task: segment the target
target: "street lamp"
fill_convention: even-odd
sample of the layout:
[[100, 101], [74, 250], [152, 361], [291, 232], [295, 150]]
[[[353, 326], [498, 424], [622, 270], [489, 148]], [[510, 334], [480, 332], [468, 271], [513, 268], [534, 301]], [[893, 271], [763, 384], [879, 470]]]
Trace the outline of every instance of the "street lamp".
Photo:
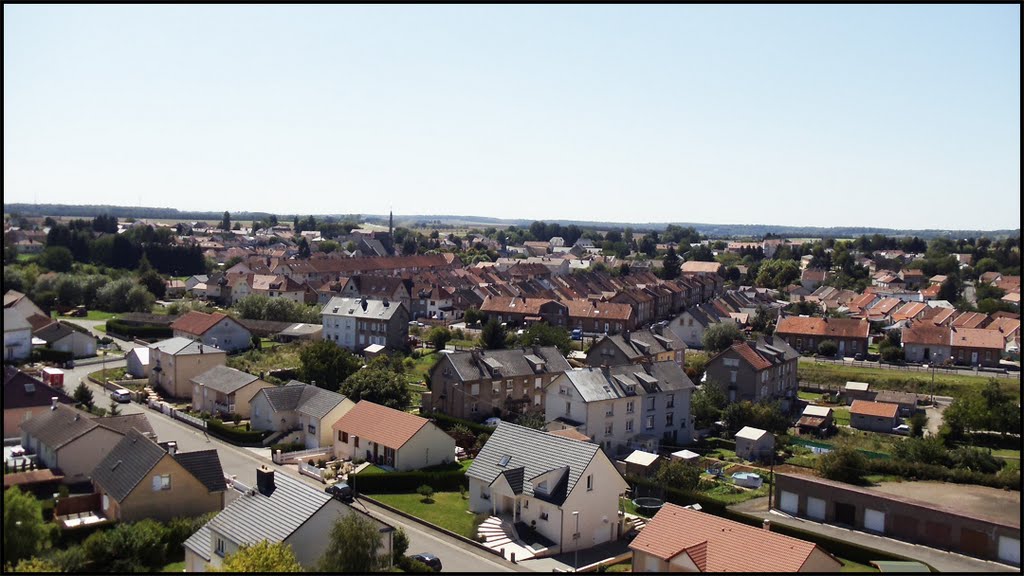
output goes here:
[[103, 377], [104, 383], [107, 383], [106, 370], [105, 366], [105, 362], [107, 354], [107, 350], [102, 350], [102, 355], [103, 369], [102, 367], [103, 373]]
[[573, 511], [572, 513], [575, 519], [575, 531], [573, 535], [574, 545], [574, 572], [578, 571], [578, 562], [579, 540], [580, 535], [579, 532], [579, 511]]

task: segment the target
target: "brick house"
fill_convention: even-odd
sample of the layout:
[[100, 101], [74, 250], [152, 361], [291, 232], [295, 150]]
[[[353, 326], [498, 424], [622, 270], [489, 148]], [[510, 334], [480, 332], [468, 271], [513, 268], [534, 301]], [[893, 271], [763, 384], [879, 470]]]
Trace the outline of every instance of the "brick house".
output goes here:
[[521, 324], [526, 325], [543, 321], [553, 326], [565, 327], [568, 321], [569, 313], [566, 305], [552, 299], [499, 296], [488, 296], [484, 301], [479, 310], [489, 320], [493, 318], [500, 323]]
[[757, 341], [738, 342], [709, 359], [706, 366], [707, 383], [713, 382], [723, 387], [730, 402], [750, 401], [761, 402], [781, 401], [783, 409], [788, 410], [794, 405], [797, 388], [797, 365], [799, 354], [780, 337], [760, 337]]
[[780, 316], [774, 333], [800, 352], [815, 352], [822, 341], [831, 340], [837, 344], [837, 358], [860, 353], [866, 354], [868, 350], [868, 341], [870, 326], [868, 321], [861, 319], [802, 317], [804, 316]]
[[899, 412], [900, 406], [896, 404], [861, 400], [854, 400], [850, 407], [851, 427], [856, 429], [887, 433], [892, 433], [893, 429], [900, 424]]

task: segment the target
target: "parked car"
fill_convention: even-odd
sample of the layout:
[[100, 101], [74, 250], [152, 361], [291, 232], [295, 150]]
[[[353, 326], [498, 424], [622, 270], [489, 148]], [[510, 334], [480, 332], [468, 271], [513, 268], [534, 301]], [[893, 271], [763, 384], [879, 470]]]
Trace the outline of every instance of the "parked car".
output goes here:
[[865, 360], [865, 357], [863, 353], [856, 353], [854, 356], [854, 360], [857, 361], [861, 361]]
[[346, 482], [340, 482], [326, 487], [324, 491], [333, 497], [344, 502], [352, 502], [354, 499], [353, 490]]
[[501, 419], [497, 417], [490, 417], [485, 420], [484, 423], [485, 426], [491, 426], [496, 427], [501, 421]]
[[581, 341], [583, 338], [583, 330], [578, 328], [571, 331], [571, 338], [572, 340]]
[[131, 401], [131, 394], [129, 390], [123, 388], [119, 388], [111, 392], [110, 397], [114, 400], [120, 403], [127, 403]]
[[426, 565], [436, 572], [440, 572], [442, 569], [442, 564], [439, 558], [432, 554], [428, 553], [411, 554], [410, 558], [418, 561]]
[[911, 427], [906, 424], [901, 424], [893, 428], [893, 433], [901, 435], [909, 436], [911, 431]]

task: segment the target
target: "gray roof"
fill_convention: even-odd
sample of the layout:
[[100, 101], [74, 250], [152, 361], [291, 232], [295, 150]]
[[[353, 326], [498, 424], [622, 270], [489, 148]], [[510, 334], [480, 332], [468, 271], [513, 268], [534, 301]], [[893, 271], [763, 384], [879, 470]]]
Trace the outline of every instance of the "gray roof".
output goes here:
[[218, 365], [191, 379], [193, 383], [199, 384], [224, 394], [231, 394], [241, 389], [259, 379], [259, 377], [224, 365]]
[[118, 502], [123, 501], [148, 474], [167, 453], [162, 447], [135, 430], [130, 430], [92, 472], [92, 480]]
[[164, 353], [177, 356], [180, 355], [194, 355], [204, 353], [227, 353], [223, 350], [211, 345], [205, 345], [201, 342], [182, 337], [174, 337], [148, 345], [149, 349], [158, 350]]
[[383, 300], [369, 299], [332, 297], [322, 309], [322, 314], [332, 316], [390, 320], [402, 304], [392, 300], [385, 306]]
[[275, 488], [268, 496], [258, 491], [251, 495], [245, 494], [236, 499], [202, 529], [212, 528], [221, 533], [237, 544], [255, 544], [263, 540], [274, 543], [283, 541], [325, 505], [331, 501], [331, 496], [283, 473], [275, 473]]
[[687, 349], [685, 343], [677, 336], [669, 330], [663, 330], [662, 334], [650, 329], [629, 333], [628, 341], [625, 334], [619, 334], [604, 336], [601, 340], [607, 340], [624, 354], [629, 360], [638, 360], [642, 358], [670, 351]]
[[174, 459], [191, 474], [195, 477], [211, 492], [226, 491], [225, 477], [218, 453], [214, 448], [209, 450], [197, 451], [175, 454]]
[[4, 308], [4, 318], [3, 323], [5, 332], [9, 332], [26, 329], [31, 330], [32, 326], [27, 321], [22, 313], [12, 308]]
[[94, 419], [97, 424], [120, 433], [125, 434], [134, 429], [146, 434], [156, 435], [154, 430], [148, 420], [148, 417], [143, 413], [135, 413], [116, 416], [111, 416]]
[[[501, 377], [521, 377], [540, 373], [547, 374], [562, 372], [573, 369], [555, 346], [526, 348], [502, 350], [478, 350], [452, 353], [445, 356], [463, 382], [498, 377], [493, 371], [495, 366], [499, 367]], [[535, 357], [544, 361], [537, 365], [536, 371], [527, 357]]]
[[59, 403], [57, 408], [39, 414], [21, 424], [21, 429], [51, 449], [58, 449], [97, 427], [101, 426], [125, 435], [132, 429], [136, 429], [143, 433], [154, 433], [144, 413], [112, 417], [98, 418], [76, 408]]
[[74, 333], [72, 329], [65, 325], [59, 322], [51, 322], [51, 323], [35, 331], [33, 335], [49, 343], [54, 343]]
[[[565, 376], [580, 394], [585, 402], [591, 402], [659, 392], [669, 392], [696, 388], [692, 382], [682, 369], [673, 361], [662, 361], [645, 365], [641, 364], [623, 365], [605, 368], [594, 367], [567, 371]], [[631, 391], [628, 386], [634, 386]]]
[[279, 334], [287, 336], [302, 336], [315, 334], [322, 330], [323, 326], [319, 324], [295, 323], [280, 331]]
[[[489, 485], [500, 475], [507, 472], [506, 479], [518, 481], [519, 472], [513, 472], [517, 468], [522, 468], [522, 494], [535, 495], [532, 480], [541, 474], [568, 466], [568, 473], [559, 486], [553, 487], [547, 500], [560, 505], [572, 491], [583, 472], [600, 450], [597, 444], [575, 440], [501, 421], [466, 472], [468, 477], [477, 479]], [[498, 465], [504, 456], [511, 456], [505, 467]]]
[[345, 396], [338, 393], [323, 389], [316, 386], [308, 385], [303, 391], [302, 396], [296, 409], [297, 412], [319, 419], [323, 418], [328, 413], [345, 400]]
[[264, 395], [267, 399], [271, 409], [277, 412], [282, 412], [295, 410], [298, 406], [301, 400], [306, 384], [293, 380], [282, 386], [270, 387], [261, 389], [258, 393]]
[[754, 348], [760, 355], [773, 364], [798, 359], [800, 354], [785, 341], [781, 337], [767, 336], [769, 337], [760, 336], [754, 344]]

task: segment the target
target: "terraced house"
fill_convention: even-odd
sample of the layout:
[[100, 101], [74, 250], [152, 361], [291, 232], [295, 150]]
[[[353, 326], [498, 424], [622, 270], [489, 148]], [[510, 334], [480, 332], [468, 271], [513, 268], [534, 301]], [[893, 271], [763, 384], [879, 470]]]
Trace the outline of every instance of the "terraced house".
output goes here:
[[503, 350], [475, 350], [444, 355], [430, 372], [430, 393], [423, 396], [424, 407], [457, 417], [476, 420], [507, 413], [520, 413], [526, 410], [544, 411], [545, 395], [544, 390], [553, 379], [571, 367], [556, 347], [538, 347]]
[[797, 365], [799, 353], [780, 337], [760, 337], [755, 341], [739, 342], [710, 358], [706, 366], [707, 381], [723, 387], [730, 402], [750, 401], [763, 402], [780, 401], [784, 410], [788, 410], [795, 405], [797, 394]]
[[804, 317], [800, 316], [786, 316], [779, 318], [775, 331], [775, 335], [782, 338], [797, 351], [816, 353], [820, 344], [824, 341], [834, 341], [837, 348], [836, 357], [853, 356], [859, 353], [866, 354], [868, 350], [869, 321], [861, 319]]

